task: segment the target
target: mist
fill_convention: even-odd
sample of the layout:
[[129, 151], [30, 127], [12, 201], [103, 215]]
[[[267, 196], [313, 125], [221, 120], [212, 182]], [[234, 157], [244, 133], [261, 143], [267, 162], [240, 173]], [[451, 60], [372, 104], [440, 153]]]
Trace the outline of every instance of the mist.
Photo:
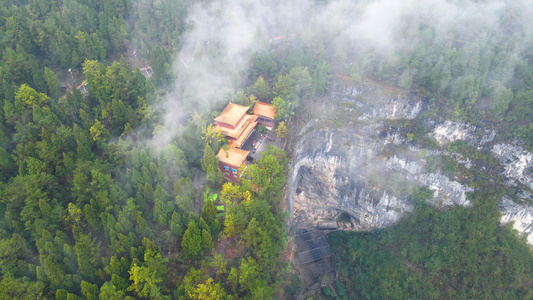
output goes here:
[[[304, 41], [317, 41], [325, 44], [329, 52], [346, 51], [348, 60], [340, 63], [348, 64], [370, 54], [375, 55], [377, 61], [393, 63], [397, 65], [407, 64], [404, 53], [418, 53], [412, 48], [420, 41], [442, 45], [450, 44], [452, 48], [464, 47], [471, 53], [478, 51], [483, 44], [504, 45], [507, 53], [505, 62], [499, 62], [498, 72], [488, 76], [505, 84], [511, 78], [516, 62], [523, 56], [527, 45], [531, 44], [533, 27], [533, 6], [531, 1], [484, 1], [478, 2], [437, 0], [433, 1], [411, 0], [403, 1], [385, 0], [352, 2], [344, 0], [327, 2], [299, 0], [287, 1], [267, 1], [229, 0], [198, 4], [192, 8], [186, 21], [189, 29], [182, 38], [182, 46], [172, 63], [174, 75], [177, 79], [162, 105], [164, 113], [164, 128], [154, 139], [153, 144], [163, 146], [174, 137], [183, 118], [193, 111], [206, 112], [215, 104], [230, 100], [235, 91], [243, 86], [243, 82], [257, 78], [247, 78], [253, 55], [270, 47], [270, 39], [295, 33]], [[511, 10], [512, 20], [501, 19]], [[513, 42], [502, 43], [510, 34], [513, 38]], [[508, 35], [499, 35], [495, 32], [508, 32]], [[423, 59], [424, 53], [417, 54]], [[424, 29], [430, 27], [433, 32]]]

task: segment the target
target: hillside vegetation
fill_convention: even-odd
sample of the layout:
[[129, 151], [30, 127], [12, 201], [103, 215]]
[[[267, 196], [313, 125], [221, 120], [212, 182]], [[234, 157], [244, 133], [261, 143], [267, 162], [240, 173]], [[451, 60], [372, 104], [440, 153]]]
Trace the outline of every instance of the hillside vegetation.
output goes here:
[[[495, 25], [483, 23], [483, 19], [460, 23], [443, 33], [432, 18], [403, 16], [394, 33], [394, 55], [349, 39], [343, 29], [315, 23], [321, 30], [307, 24], [281, 26], [280, 32], [298, 32], [276, 43], [263, 36], [249, 56], [249, 68], [225, 90], [204, 109], [200, 102], [180, 103], [179, 98], [195, 99], [200, 96], [175, 83], [189, 75], [178, 72], [188, 65], [174, 62], [185, 43], [184, 36], [202, 24], [187, 21], [190, 12], [215, 5], [218, 1], [78, 0], [0, 0], [0, 299], [264, 299], [296, 297], [300, 285], [286, 258], [287, 237], [282, 199], [289, 169], [290, 151], [271, 147], [244, 172], [242, 184], [224, 183], [215, 154], [227, 144], [209, 125], [228, 101], [248, 106], [259, 100], [271, 103], [276, 108], [279, 138], [290, 136], [298, 127], [292, 117], [311, 108], [301, 103], [326, 96], [334, 73], [348, 76], [353, 84], [372, 78], [419, 94], [442, 110], [430, 112], [435, 119], [447, 117], [476, 122], [493, 122], [502, 128], [502, 139], [516, 138], [526, 149], [533, 150], [533, 46], [527, 24], [527, 1], [504, 1]], [[389, 230], [365, 234], [337, 233], [331, 237], [341, 275], [334, 288], [341, 298], [531, 298], [531, 249], [508, 226], [500, 227], [497, 206], [502, 194], [483, 179], [471, 196], [473, 208], [456, 207], [440, 213], [423, 202], [425, 189], [413, 197], [419, 202], [411, 216]], [[198, 62], [222, 55], [222, 42], [190, 44], [187, 59]], [[328, 10], [335, 1], [310, 1], [309, 17], [301, 22], [313, 22], [317, 13]], [[349, 21], [366, 8], [365, 0], [345, 10]], [[459, 8], [490, 1], [454, 1]], [[138, 68], [150, 65], [154, 75], [146, 79]], [[79, 83], [87, 87], [88, 95], [75, 88]], [[229, 2], [256, 9], [253, 3]], [[177, 119], [172, 128], [166, 128], [168, 119]], [[325, 289], [323, 297], [336, 294]]]

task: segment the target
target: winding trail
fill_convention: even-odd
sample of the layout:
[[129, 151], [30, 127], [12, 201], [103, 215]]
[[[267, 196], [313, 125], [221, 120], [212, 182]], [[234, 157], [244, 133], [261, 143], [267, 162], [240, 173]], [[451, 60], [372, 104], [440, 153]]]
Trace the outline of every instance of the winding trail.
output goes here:
[[[234, 238], [225, 238], [220, 245], [220, 246], [216, 253], [217, 254], [219, 255], [225, 253], [229, 245], [235, 241], [236, 240], [235, 236]], [[215, 277], [217, 268], [215, 267], [214, 267], [211, 269], [210, 276], [213, 280]]]
[[193, 179], [193, 183], [197, 191], [197, 193], [194, 202], [194, 207], [195, 213], [196, 215], [200, 215], [202, 203], [202, 194], [203, 186], [201, 183], [201, 181], [202, 183], [204, 178], [200, 178], [202, 174], [200, 169], [196, 168], [194, 172]]

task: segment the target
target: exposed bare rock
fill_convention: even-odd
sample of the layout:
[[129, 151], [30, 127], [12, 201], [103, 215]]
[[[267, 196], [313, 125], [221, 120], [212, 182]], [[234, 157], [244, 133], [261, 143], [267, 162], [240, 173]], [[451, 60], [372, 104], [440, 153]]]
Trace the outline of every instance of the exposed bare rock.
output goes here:
[[440, 206], [455, 204], [470, 204], [465, 200], [464, 191], [460, 192], [461, 185], [438, 174], [423, 174], [423, 163], [395, 155], [389, 157], [384, 154], [389, 145], [404, 145], [408, 142], [399, 132], [388, 132], [382, 137], [377, 136], [383, 119], [406, 118], [415, 118], [423, 106], [419, 100], [414, 101], [400, 97], [386, 100], [376, 99], [376, 106], [357, 98], [366, 94], [362, 90], [347, 89], [344, 95], [337, 97], [338, 101], [348, 102], [356, 106], [363, 113], [361, 122], [341, 128], [316, 129], [322, 123], [318, 119], [309, 121], [300, 131], [301, 137], [296, 147], [290, 178], [289, 193], [293, 221], [299, 225], [306, 224], [315, 224], [320, 221], [335, 219], [342, 211], [352, 216], [355, 230], [368, 230], [387, 226], [396, 222], [413, 208], [408, 194], [392, 190], [386, 181], [389, 172], [408, 173], [405, 177], [399, 176], [401, 186], [423, 183], [431, 186], [436, 192], [435, 202]]
[[407, 99], [400, 98], [402, 99], [391, 99], [384, 103], [378, 106], [373, 107], [364, 113], [358, 120], [379, 119], [399, 119], [397, 118], [413, 119], [420, 113], [421, 109], [421, 101], [414, 102]]
[[387, 143], [391, 143], [397, 145], [398, 145], [402, 144], [406, 142], [406, 140], [400, 133], [396, 132], [392, 133], [386, 133], [386, 134], [383, 138], [386, 144]]
[[464, 140], [471, 135], [471, 133], [475, 130], [475, 126], [464, 123], [453, 122], [448, 120], [443, 123], [444, 124], [439, 125], [435, 128], [431, 134], [431, 136], [435, 138], [440, 145], [441, 145], [458, 140]]
[[483, 145], [492, 141], [495, 139], [497, 133], [493, 130], [488, 130], [482, 129], [470, 124], [462, 122], [455, 122], [448, 120], [443, 123], [439, 125], [434, 128], [430, 135], [431, 136], [436, 139], [439, 144], [442, 145], [458, 140], [462, 140], [466, 141], [475, 146]]
[[[426, 169], [426, 158], [436, 155], [449, 156], [466, 168], [478, 168], [470, 158], [444, 149], [425, 149], [410, 143], [398, 129], [384, 124], [384, 120], [400, 118], [413, 119], [422, 111], [423, 107], [421, 100], [398, 96], [391, 97], [374, 86], [372, 92], [350, 87], [333, 94], [327, 105], [343, 104], [343, 110], [357, 111], [356, 118], [343, 120], [335, 114], [336, 128], [324, 128], [324, 116], [318, 113], [318, 118], [310, 120], [300, 131], [300, 138], [295, 148], [289, 181], [289, 202], [293, 225], [299, 226], [316, 226], [318, 222], [336, 219], [344, 211], [352, 217], [353, 224], [349, 230], [370, 230], [391, 225], [413, 210], [408, 191], [417, 186], [426, 186], [435, 192], [429, 202], [441, 209], [454, 205], [472, 206], [465, 194], [474, 189], [455, 178], [451, 178], [439, 171], [430, 174]], [[504, 176], [512, 182], [518, 182], [533, 189], [533, 177], [531, 173], [533, 162], [533, 154], [519, 147], [503, 144], [492, 145], [498, 133], [463, 122], [446, 121], [438, 125], [430, 120], [424, 123], [430, 128], [430, 137], [434, 137], [441, 146], [454, 141], [463, 140], [483, 151], [491, 151], [505, 167]], [[531, 233], [533, 229], [533, 207], [528, 200], [533, 200], [531, 193], [525, 190], [517, 193], [525, 204], [517, 204], [506, 197], [500, 204], [503, 223], [515, 220], [515, 228], [522, 233]], [[336, 107], [330, 107], [330, 111], [337, 112]], [[528, 240], [533, 244], [533, 237]]]
[[528, 204], [519, 204], [515, 203], [510, 199], [508, 197], [504, 197], [500, 204], [500, 210], [502, 214], [501, 222], [504, 223], [514, 222], [513, 227], [519, 232], [523, 234], [528, 234], [528, 243], [533, 245], [533, 207]]
[[422, 167], [419, 162], [412, 161], [402, 158], [400, 158], [396, 155], [393, 156], [387, 159], [386, 163], [386, 167], [388, 170], [392, 170], [397, 171], [404, 170], [411, 174], [417, 174], [421, 172], [422, 171]]
[[443, 207], [456, 205], [471, 206], [470, 201], [466, 199], [466, 192], [473, 191], [473, 188], [463, 185], [458, 182], [451, 180], [443, 174], [437, 173], [426, 173], [416, 177], [421, 183], [427, 186], [434, 191], [434, 198], [430, 200], [432, 203], [438, 207]]
[[405, 159], [399, 158], [395, 155], [387, 160], [386, 167], [388, 170], [401, 171], [406, 171], [405, 178], [407, 179], [414, 180], [434, 191], [434, 197], [429, 201], [438, 207], [443, 207], [456, 205], [471, 206], [470, 201], [466, 199], [466, 192], [474, 190], [470, 187], [466, 186], [456, 181], [451, 180], [443, 174], [439, 173], [422, 173], [422, 167], [419, 162], [411, 161]]
[[533, 179], [532, 174], [533, 158], [533, 154], [523, 149], [522, 147], [505, 144], [498, 144], [493, 146], [492, 151], [499, 160], [503, 163], [505, 171], [503, 175], [509, 178], [516, 180], [532, 189], [533, 189]]
[[[405, 211], [411, 211], [412, 207], [407, 202], [390, 195], [386, 192], [369, 187], [365, 175], [368, 162], [376, 159], [382, 145], [373, 139], [346, 129], [341, 130], [326, 130], [306, 135], [298, 144], [296, 152], [296, 160], [293, 165], [291, 177], [290, 192], [293, 198], [293, 210], [295, 222], [312, 224], [322, 220], [331, 220], [341, 212], [348, 212], [357, 223], [357, 229], [369, 230], [389, 225], [397, 221]], [[322, 141], [320, 146], [316, 141]]]
[[485, 131], [487, 132], [483, 135], [482, 136], [480, 140], [479, 139], [479, 144], [486, 144], [493, 141], [495, 138], [497, 134], [498, 133], [494, 130], [489, 130], [491, 131]]

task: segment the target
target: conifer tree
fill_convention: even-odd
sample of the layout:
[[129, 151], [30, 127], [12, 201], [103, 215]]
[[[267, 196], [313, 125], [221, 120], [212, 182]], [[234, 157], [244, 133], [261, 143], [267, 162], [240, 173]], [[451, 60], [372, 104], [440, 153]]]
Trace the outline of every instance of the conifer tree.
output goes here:
[[211, 234], [210, 234], [207, 230], [203, 229], [201, 234], [202, 242], [202, 249], [207, 250], [213, 249], [214, 245]]
[[193, 221], [190, 221], [187, 229], [184, 234], [182, 239], [181, 246], [185, 254], [189, 258], [195, 258], [199, 253], [202, 248], [202, 238], [200, 229], [196, 225]]

